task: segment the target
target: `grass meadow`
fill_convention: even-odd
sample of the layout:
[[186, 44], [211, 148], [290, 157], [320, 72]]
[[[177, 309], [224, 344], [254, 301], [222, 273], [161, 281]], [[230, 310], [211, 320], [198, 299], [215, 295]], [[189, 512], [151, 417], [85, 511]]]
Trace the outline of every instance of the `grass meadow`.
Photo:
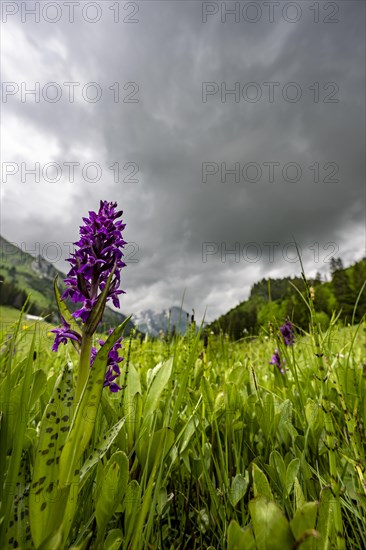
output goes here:
[[[66, 498], [60, 483], [59, 456], [68, 439], [78, 408], [74, 395], [78, 356], [70, 342], [56, 353], [52, 352], [51, 324], [27, 321], [9, 308], [1, 308], [2, 333], [0, 379], [1, 413], [0, 458], [1, 503], [0, 514], [0, 548], [141, 550], [218, 549], [233, 550], [366, 549], [365, 417], [366, 407], [365, 322], [344, 328], [333, 318], [326, 331], [312, 323], [309, 312], [309, 332], [297, 331], [295, 345], [285, 347], [278, 329], [283, 320], [276, 320], [257, 337], [232, 342], [225, 335], [205, 337], [191, 325], [185, 336], [157, 340], [132, 336], [123, 338], [120, 384], [126, 387], [115, 395], [104, 387], [96, 401], [91, 394], [83, 409], [81, 431], [91, 433], [79, 456]], [[279, 352], [284, 372], [269, 363], [275, 348]], [[58, 530], [50, 529], [58, 515], [64, 517]]]

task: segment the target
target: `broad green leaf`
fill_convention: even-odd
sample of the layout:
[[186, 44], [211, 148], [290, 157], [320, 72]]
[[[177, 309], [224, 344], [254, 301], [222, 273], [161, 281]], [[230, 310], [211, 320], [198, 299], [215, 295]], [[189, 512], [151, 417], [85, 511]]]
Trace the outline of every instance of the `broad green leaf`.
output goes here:
[[139, 494], [140, 488], [137, 480], [132, 480], [128, 485], [123, 503], [123, 510], [127, 518], [132, 515], [138, 512], [139, 506], [139, 498], [140, 500]]
[[237, 474], [232, 480], [232, 481], [229, 493], [229, 499], [233, 507], [235, 507], [239, 501], [243, 498], [247, 490], [248, 486], [248, 481], [242, 474]]
[[198, 425], [198, 421], [196, 417], [192, 417], [189, 421], [185, 427], [184, 430], [181, 440], [179, 453], [182, 454], [188, 445], [192, 437], [196, 430]]
[[46, 388], [47, 376], [44, 370], [40, 369], [34, 373], [30, 396], [29, 399], [29, 410], [33, 409], [35, 403], [39, 400], [40, 396], [44, 393]]
[[159, 400], [164, 389], [168, 383], [170, 379], [172, 370], [173, 359], [171, 358], [166, 361], [157, 365], [155, 374], [148, 388], [146, 399], [143, 408], [144, 425], [146, 420], [158, 407]]
[[115, 440], [125, 422], [125, 418], [122, 418], [105, 434], [100, 442], [90, 454], [83, 464], [80, 469], [80, 489], [83, 487], [89, 475], [91, 470], [96, 463], [100, 461], [109, 449], [112, 444]]
[[121, 530], [119, 529], [112, 529], [114, 530], [109, 531], [104, 543], [104, 550], [119, 550], [123, 541], [123, 535]]
[[141, 393], [141, 387], [140, 374], [134, 365], [130, 362], [128, 366], [127, 381], [127, 386], [124, 392], [123, 400], [124, 404], [128, 404], [131, 400], [137, 393]]
[[140, 374], [131, 362], [128, 367], [127, 382], [127, 386], [124, 391], [123, 400], [123, 408], [126, 419], [126, 426], [128, 445], [128, 450], [132, 449], [138, 436], [139, 429], [141, 421], [141, 389]]
[[273, 481], [274, 479], [279, 490], [286, 491], [286, 468], [282, 457], [278, 451], [273, 451], [270, 456], [269, 462], [272, 473]]
[[[316, 533], [315, 528], [318, 510], [318, 502], [308, 502], [301, 508], [297, 510], [293, 518], [290, 522], [290, 526], [294, 537], [298, 540], [307, 535], [308, 534], [313, 533], [313, 537], [315, 537], [317, 532]], [[310, 549], [314, 548], [314, 538], [312, 539], [304, 539], [304, 541], [301, 545], [301, 549]]]
[[334, 497], [331, 491], [330, 487], [325, 487], [321, 492], [320, 503], [319, 508], [318, 519], [316, 529], [320, 534], [320, 539], [317, 543], [317, 550], [326, 550], [332, 547], [333, 530], [333, 517]]
[[157, 492], [157, 497], [156, 510], [159, 516], [162, 516], [167, 508], [168, 508], [168, 504], [170, 500], [168, 496], [167, 490], [165, 486], [163, 485], [162, 484]]
[[236, 364], [232, 366], [234, 367], [227, 372], [225, 372], [226, 381], [228, 382], [232, 382], [236, 385], [240, 386], [241, 383], [243, 383], [245, 375], [245, 368], [244, 370], [243, 365], [240, 361]]
[[294, 481], [294, 490], [296, 509], [302, 508], [301, 507], [306, 503], [305, 499], [300, 483], [297, 477], [296, 477]]
[[[6, 536], [4, 547], [13, 547], [14, 544], [18, 544], [18, 547], [27, 550], [33, 547], [30, 530], [29, 519], [29, 505], [28, 488], [31, 480], [30, 476], [29, 461], [28, 453], [23, 452], [18, 473], [16, 480], [16, 484], [7, 487], [6, 497], [13, 505], [10, 521]], [[2, 529], [5, 526], [1, 525]]]
[[102, 476], [102, 480], [97, 490], [95, 509], [95, 513], [98, 529], [98, 539], [101, 540], [104, 535], [105, 528], [108, 522], [114, 514], [117, 507], [125, 495], [128, 483], [129, 469], [128, 457], [121, 451], [116, 451], [112, 456], [107, 464], [104, 468]]
[[269, 501], [263, 497], [259, 497], [249, 502], [249, 511], [251, 516], [256, 544], [258, 550], [292, 550], [294, 542], [294, 538], [291, 532], [287, 519], [283, 513], [275, 503]]
[[227, 538], [227, 550], [256, 550], [256, 545], [254, 537], [252, 528], [248, 527], [244, 529], [241, 528], [235, 520], [232, 520], [229, 525], [228, 529]]
[[61, 511], [66, 504], [63, 499], [68, 499], [68, 495], [60, 490], [59, 483], [59, 463], [61, 454], [64, 447], [71, 422], [71, 413], [73, 402], [72, 370], [66, 365], [56, 383], [51, 399], [46, 408], [41, 422], [39, 439], [36, 454], [30, 493], [30, 521], [33, 540], [36, 547], [40, 546], [59, 526], [58, 522], [62, 519]]
[[267, 478], [260, 468], [254, 463], [252, 465], [253, 482], [254, 494], [255, 497], [260, 496], [264, 496], [269, 500], [273, 500], [273, 495]]
[[300, 461], [297, 457], [288, 464], [286, 472], [286, 484], [285, 495], [286, 497], [290, 495], [292, 489], [299, 470], [300, 465]]
[[214, 412], [216, 419], [224, 409], [225, 405], [225, 397], [224, 392], [220, 392], [216, 394], [216, 396], [214, 404]]

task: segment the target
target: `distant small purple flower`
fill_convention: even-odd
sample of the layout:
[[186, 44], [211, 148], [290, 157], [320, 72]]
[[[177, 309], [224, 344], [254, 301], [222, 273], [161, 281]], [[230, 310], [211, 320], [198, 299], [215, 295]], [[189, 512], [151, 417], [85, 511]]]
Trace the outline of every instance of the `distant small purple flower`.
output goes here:
[[269, 364], [275, 365], [281, 373], [282, 374], [284, 374], [285, 371], [283, 370], [281, 360], [278, 349], [275, 349], [274, 353]]
[[70, 325], [69, 325], [62, 316], [62, 327], [51, 330], [51, 332], [55, 333], [56, 335], [54, 343], [52, 347], [52, 351], [57, 351], [60, 344], [66, 344], [69, 339], [77, 342], [81, 345], [81, 335], [75, 331], [71, 329]]
[[109, 288], [107, 300], [111, 298], [114, 306], [120, 307], [118, 295], [123, 294], [124, 290], [119, 290], [120, 280], [120, 270], [126, 265], [123, 261], [123, 254], [122, 249], [126, 243], [121, 236], [125, 226], [121, 221], [115, 221], [122, 215], [122, 211], [116, 211], [117, 203], [104, 201], [100, 201], [100, 207], [98, 213], [90, 211], [89, 218], [83, 217], [84, 225], [80, 227], [80, 240], [74, 244], [78, 247], [68, 260], [72, 267], [65, 280], [67, 288], [61, 298], [69, 298], [75, 303], [82, 302], [82, 307], [73, 313], [73, 317], [80, 318], [85, 324], [114, 267], [115, 271]]
[[285, 323], [280, 327], [280, 331], [283, 337], [286, 346], [292, 346], [294, 343], [294, 329], [293, 325], [289, 319], [287, 319]]
[[[108, 355], [107, 370], [104, 383], [104, 387], [108, 386], [111, 392], [116, 392], [122, 389], [114, 380], [120, 375], [120, 369], [118, 363], [122, 362], [123, 358], [118, 356], [118, 351], [121, 347], [122, 336], [116, 342], [110, 351]], [[94, 361], [97, 354], [97, 349], [93, 347], [92, 349], [90, 366], [92, 367]], [[99, 339], [99, 343], [101, 347], [105, 344], [105, 341]], [[113, 329], [110, 329], [109, 334], [113, 333]]]

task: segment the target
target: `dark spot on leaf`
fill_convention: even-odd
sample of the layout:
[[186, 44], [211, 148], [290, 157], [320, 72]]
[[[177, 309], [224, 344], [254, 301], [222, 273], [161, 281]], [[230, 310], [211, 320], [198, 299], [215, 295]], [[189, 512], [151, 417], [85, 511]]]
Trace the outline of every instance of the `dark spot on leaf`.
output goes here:
[[47, 505], [46, 502], [43, 502], [40, 508], [41, 512], [42, 511], [46, 508]]
[[50, 458], [52, 459], [47, 460], [46, 464], [49, 465], [53, 464], [54, 460], [54, 458]]

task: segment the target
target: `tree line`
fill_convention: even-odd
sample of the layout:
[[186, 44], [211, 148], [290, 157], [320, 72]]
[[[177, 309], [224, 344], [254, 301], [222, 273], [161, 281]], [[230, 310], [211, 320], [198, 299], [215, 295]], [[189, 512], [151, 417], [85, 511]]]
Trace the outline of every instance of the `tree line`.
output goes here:
[[[305, 285], [302, 277], [283, 277], [285, 278], [268, 279], [264, 278], [252, 286], [249, 298], [212, 323], [209, 328], [216, 333], [223, 332], [229, 335], [232, 339], [236, 340], [251, 334], [258, 334], [262, 326], [266, 326], [275, 319], [282, 320], [289, 318], [294, 324], [303, 329], [307, 329], [309, 321], [308, 309], [304, 300], [305, 294]], [[308, 281], [314, 290], [314, 303], [318, 322], [323, 328], [327, 326], [334, 312], [340, 313], [339, 320], [345, 325], [352, 322], [359, 323], [365, 314], [366, 310], [366, 258], [345, 269], [341, 258], [332, 258], [330, 265], [331, 281], [323, 281], [320, 273]]]

